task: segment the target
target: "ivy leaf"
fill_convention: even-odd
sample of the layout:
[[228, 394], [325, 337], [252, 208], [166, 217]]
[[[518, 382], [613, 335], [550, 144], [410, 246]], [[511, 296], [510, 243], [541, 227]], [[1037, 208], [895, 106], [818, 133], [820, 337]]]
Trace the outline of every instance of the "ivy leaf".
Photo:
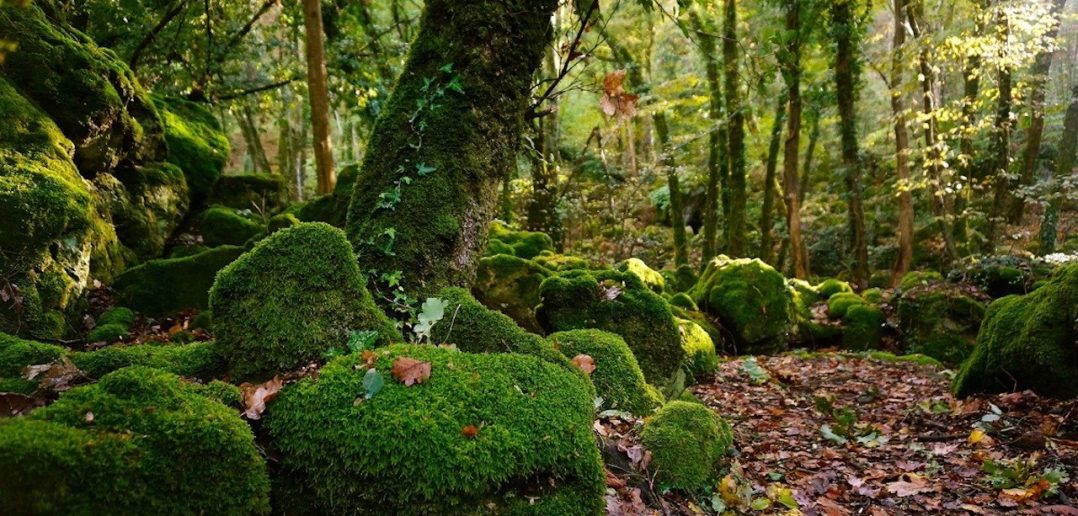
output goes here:
[[435, 171], [436, 167], [426, 165], [426, 164], [421, 162], [416, 165], [417, 173], [420, 177], [425, 176]]
[[384, 376], [374, 368], [369, 368], [363, 377], [362, 384], [365, 391], [365, 398], [370, 399], [380, 391], [384, 386]]
[[440, 66], [439, 71], [443, 72], [448, 74], [453, 72], [453, 64], [452, 62], [444, 64], [441, 68]]
[[369, 330], [363, 331], [352, 331], [346, 344], [351, 353], [363, 351], [373, 346], [377, 340], [379, 334], [377, 331]]
[[415, 384], [421, 383], [429, 378], [431, 374], [431, 363], [421, 361], [407, 357], [399, 357], [393, 363], [391, 372], [394, 378], [408, 386]]

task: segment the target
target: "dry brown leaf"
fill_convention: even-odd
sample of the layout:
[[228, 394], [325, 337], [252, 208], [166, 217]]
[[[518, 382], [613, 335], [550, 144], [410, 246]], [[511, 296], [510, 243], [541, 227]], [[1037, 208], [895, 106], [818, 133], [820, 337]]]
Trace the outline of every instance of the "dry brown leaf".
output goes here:
[[410, 386], [414, 384], [421, 383], [429, 378], [431, 374], [431, 362], [424, 362], [407, 357], [399, 357], [394, 362], [392, 366], [391, 373], [395, 379], [402, 382], [406, 386]]
[[262, 414], [266, 408], [266, 404], [276, 398], [280, 390], [283, 386], [283, 381], [280, 377], [276, 376], [274, 378], [261, 384], [255, 385], [247, 383], [239, 385], [243, 391], [243, 397], [245, 409], [244, 416], [249, 419], [254, 420], [260, 419]]
[[474, 439], [478, 436], [479, 428], [474, 425], [469, 424], [463, 427], [461, 432], [463, 436], [470, 439]]
[[928, 492], [932, 492], [938, 490], [938, 488], [926, 481], [924, 477], [914, 474], [903, 474], [898, 481], [888, 483], [885, 490], [899, 497], [906, 497]]
[[571, 361], [574, 365], [581, 369], [586, 375], [590, 375], [594, 372], [595, 368], [594, 360], [591, 356], [584, 354], [577, 354]]
[[627, 71], [624, 69], [620, 69], [605, 75], [603, 81], [604, 93], [611, 96], [620, 94], [622, 91], [622, 85], [626, 76]]

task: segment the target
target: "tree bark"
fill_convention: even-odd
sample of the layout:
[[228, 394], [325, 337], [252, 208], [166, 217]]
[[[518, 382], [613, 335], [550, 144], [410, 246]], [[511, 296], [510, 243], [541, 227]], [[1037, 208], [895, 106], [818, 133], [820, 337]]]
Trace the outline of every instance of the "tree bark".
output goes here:
[[740, 79], [738, 60], [738, 52], [736, 0], [724, 0], [723, 54], [724, 66], [724, 91], [726, 99], [726, 111], [729, 116], [728, 142], [729, 180], [727, 189], [730, 197], [728, 216], [726, 222], [726, 250], [731, 256], [738, 257], [746, 254], [746, 163], [744, 137], [744, 115], [742, 110], [739, 85]]
[[789, 39], [784, 52], [780, 53], [780, 69], [786, 86], [788, 102], [787, 128], [783, 151], [783, 189], [786, 206], [786, 219], [788, 230], [788, 237], [780, 248], [779, 267], [783, 267], [787, 251], [792, 258], [794, 277], [802, 279], [807, 278], [809, 273], [807, 249], [802, 239], [800, 214], [801, 198], [801, 187], [798, 169], [800, 138], [802, 118], [802, 102], [800, 87], [802, 70], [801, 63], [801, 43], [802, 33], [800, 17], [801, 0], [791, 0], [785, 3], [785, 28]]
[[336, 182], [331, 141], [330, 114], [328, 94], [328, 75], [326, 64], [320, 0], [303, 0], [303, 4], [306, 40], [306, 54], [308, 83], [313, 131], [313, 148], [316, 164], [317, 192], [322, 195], [332, 192]]
[[1055, 252], [1058, 217], [1062, 206], [1063, 196], [1062, 190], [1065, 179], [1074, 174], [1078, 149], [1078, 83], [1072, 87], [1070, 104], [1065, 116], [1063, 133], [1056, 162], [1055, 185], [1057, 190], [1053, 194], [1045, 211], [1040, 230], [1039, 238], [1041, 243], [1041, 252], [1047, 254]]
[[810, 122], [809, 140], [807, 146], [800, 182], [800, 189], [798, 195], [799, 204], [803, 206], [810, 184], [812, 167], [814, 163], [815, 151], [820, 135], [820, 120], [821, 114], [818, 107], [809, 109], [811, 114], [809, 118]]
[[675, 264], [679, 266], [688, 264], [688, 251], [683, 206], [674, 151], [670, 143], [669, 131], [665, 115], [661, 112], [657, 112], [652, 116], [660, 146], [661, 162], [667, 176], [670, 201], [670, 216], [674, 239]]
[[773, 245], [771, 237], [771, 231], [773, 223], [772, 215], [776, 190], [776, 176], [777, 162], [786, 112], [788, 95], [784, 93], [777, 103], [766, 163], [763, 197], [759, 227], [761, 237], [760, 241], [759, 258], [766, 263], [772, 263], [772, 251]]
[[253, 111], [248, 103], [244, 102], [241, 114], [237, 117], [247, 146], [247, 153], [250, 158], [254, 172], [262, 174], [272, 174], [272, 169], [261, 141], [261, 137]]
[[[997, 101], [993, 147], [994, 156], [993, 165], [993, 200], [989, 214], [989, 224], [988, 239], [983, 250], [987, 253], [993, 253], [996, 244], [1000, 241], [1004, 224], [1004, 210], [1008, 196], [1010, 155], [1010, 134], [1012, 126], [1011, 116], [1013, 97], [1012, 89], [1013, 71], [1005, 62], [997, 69], [999, 94]], [[997, 15], [997, 22], [999, 28], [1001, 52], [1004, 52], [1009, 35], [1009, 21], [1004, 11], [1000, 10]]]
[[352, 198], [346, 228], [368, 278], [378, 278], [383, 273], [403, 271], [403, 289], [412, 296], [435, 293], [446, 285], [467, 286], [474, 276], [476, 262], [487, 239], [488, 225], [498, 210], [498, 193], [504, 178], [514, 167], [524, 114], [529, 107], [531, 80], [553, 35], [550, 22], [557, 0], [477, 0], [466, 5], [450, 0], [429, 0], [425, 4], [419, 31], [395, 89], [374, 128]]
[[892, 45], [892, 65], [890, 83], [891, 104], [894, 120], [896, 171], [899, 211], [898, 234], [898, 256], [892, 272], [891, 286], [896, 286], [904, 275], [911, 269], [913, 257], [914, 221], [914, 210], [911, 191], [909, 160], [909, 139], [906, 110], [902, 92], [903, 77], [902, 70], [905, 65], [903, 58], [903, 49], [906, 39], [906, 9], [905, 0], [894, 0], [894, 31]]
[[719, 185], [725, 171], [728, 173], [723, 147], [727, 139], [724, 127], [719, 65], [716, 55], [716, 39], [713, 29], [709, 29], [696, 9], [691, 9], [689, 13], [692, 26], [697, 34], [697, 45], [705, 68], [709, 94], [709, 121], [712, 126], [708, 134], [708, 172], [705, 191], [703, 235], [704, 240], [702, 246], [703, 258], [701, 266], [705, 266], [718, 251], [717, 242], [717, 229], [719, 208]]

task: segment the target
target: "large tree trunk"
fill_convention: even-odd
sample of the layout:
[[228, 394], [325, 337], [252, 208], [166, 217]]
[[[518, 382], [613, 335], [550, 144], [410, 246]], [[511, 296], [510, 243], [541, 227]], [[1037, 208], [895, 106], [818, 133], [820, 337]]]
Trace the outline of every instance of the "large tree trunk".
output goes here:
[[759, 224], [759, 229], [761, 236], [759, 254], [759, 258], [766, 263], [772, 263], [772, 255], [773, 247], [771, 231], [773, 223], [772, 214], [776, 190], [776, 176], [777, 162], [786, 111], [788, 95], [782, 95], [777, 104], [772, 129], [766, 164], [762, 206]]
[[894, 287], [911, 268], [913, 257], [914, 219], [914, 211], [911, 192], [909, 160], [909, 136], [907, 126], [906, 110], [902, 92], [903, 88], [902, 70], [905, 65], [902, 52], [906, 37], [906, 27], [905, 23], [906, 7], [904, 0], [894, 0], [895, 6], [894, 32], [892, 46], [892, 65], [890, 82], [892, 111], [894, 116], [895, 148], [899, 211], [898, 234], [898, 256], [892, 272], [891, 283]]
[[788, 101], [787, 132], [784, 144], [783, 179], [783, 189], [787, 212], [788, 236], [780, 253], [779, 266], [782, 267], [787, 245], [793, 262], [793, 273], [796, 278], [804, 279], [808, 277], [808, 262], [807, 249], [802, 238], [800, 213], [801, 197], [801, 188], [798, 170], [800, 137], [802, 117], [802, 102], [800, 90], [801, 73], [801, 31], [800, 14], [801, 2], [797, 0], [787, 1], [785, 8], [785, 28], [789, 39], [784, 52], [780, 53], [780, 65], [787, 91]]
[[1058, 190], [1052, 196], [1046, 209], [1040, 230], [1041, 251], [1046, 254], [1053, 253], [1055, 249], [1058, 218], [1063, 200], [1063, 182], [1074, 173], [1078, 151], [1078, 83], [1072, 87], [1070, 106], [1066, 113], [1063, 131], [1056, 162], [1055, 186]]
[[332, 192], [336, 182], [330, 132], [330, 113], [328, 97], [328, 74], [326, 65], [320, 0], [303, 0], [306, 43], [306, 55], [308, 78], [308, 87], [310, 100], [313, 131], [313, 148], [316, 162], [317, 192], [322, 195]]
[[476, 261], [486, 241], [488, 225], [497, 211], [498, 192], [505, 176], [514, 166], [523, 116], [529, 104], [531, 79], [552, 36], [550, 20], [557, 0], [478, 0], [465, 5], [449, 0], [429, 0], [425, 5], [420, 28], [397, 86], [373, 130], [348, 212], [347, 231], [364, 269], [371, 278], [401, 270], [404, 290], [413, 295], [432, 293], [448, 285], [467, 285], [473, 277]]
[[708, 148], [708, 173], [706, 183], [704, 208], [703, 241], [702, 250], [703, 254], [702, 267], [718, 252], [717, 241], [717, 230], [719, 203], [719, 189], [720, 179], [728, 169], [723, 149], [726, 139], [725, 125], [722, 120], [723, 116], [719, 66], [716, 54], [716, 37], [711, 27], [704, 22], [697, 9], [690, 9], [690, 20], [697, 35], [697, 43], [701, 57], [704, 62], [709, 94], [709, 122], [712, 126], [709, 131]]
[[660, 146], [661, 162], [667, 176], [670, 201], [670, 215], [674, 241], [675, 264], [679, 266], [688, 264], [688, 250], [682, 199], [673, 147], [670, 143], [669, 131], [665, 115], [661, 112], [657, 112], [652, 116]]
[[723, 54], [724, 66], [724, 91], [726, 99], [726, 110], [729, 116], [728, 147], [729, 175], [728, 190], [730, 198], [729, 212], [726, 222], [726, 247], [729, 254], [736, 257], [745, 255], [746, 249], [746, 163], [744, 137], [744, 114], [742, 110], [739, 85], [740, 79], [738, 60], [738, 52], [736, 0], [724, 0]]
[[862, 289], [867, 286], [868, 270], [867, 240], [862, 192], [861, 168], [857, 135], [855, 103], [857, 91], [856, 84], [859, 73], [858, 44], [854, 37], [858, 32], [851, 0], [832, 0], [831, 9], [833, 37], [836, 45], [835, 62], [836, 95], [840, 120], [841, 145], [848, 199], [849, 248], [852, 260], [851, 281]]

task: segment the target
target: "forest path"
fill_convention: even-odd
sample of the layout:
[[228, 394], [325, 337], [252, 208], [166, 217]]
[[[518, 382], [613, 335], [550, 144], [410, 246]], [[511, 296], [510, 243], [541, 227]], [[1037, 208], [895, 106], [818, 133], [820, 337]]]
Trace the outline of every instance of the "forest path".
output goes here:
[[[1054, 400], [1023, 392], [957, 400], [948, 392], [952, 372], [930, 364], [834, 353], [791, 353], [777, 356], [737, 359], [722, 364], [716, 374], [693, 388], [695, 395], [721, 414], [733, 427], [736, 452], [729, 471], [711, 500], [698, 500], [694, 503], [750, 512], [784, 513], [794, 508], [808, 514], [897, 514], [917, 512], [990, 513], [1030, 510], [1038, 514], [1078, 514], [1071, 506], [1078, 503], [1078, 400]], [[695, 512], [690, 501], [667, 498], [678, 512]]]

